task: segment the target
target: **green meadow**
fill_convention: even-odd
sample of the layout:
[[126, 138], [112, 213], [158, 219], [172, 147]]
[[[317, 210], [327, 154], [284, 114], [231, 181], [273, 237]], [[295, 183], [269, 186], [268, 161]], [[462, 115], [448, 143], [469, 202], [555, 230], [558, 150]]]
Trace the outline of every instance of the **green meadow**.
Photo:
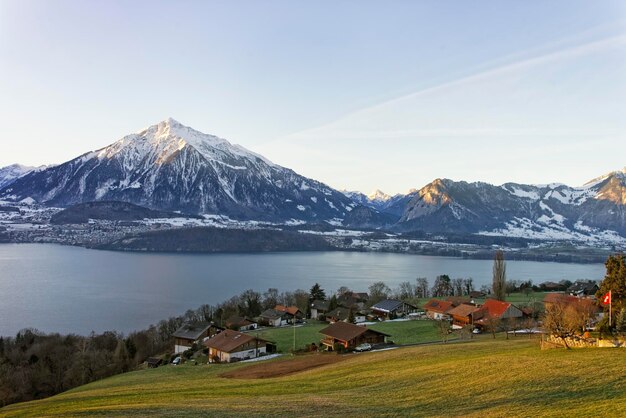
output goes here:
[[[506, 340], [500, 335], [496, 340], [484, 337], [468, 342], [409, 347], [386, 351], [345, 355], [343, 361], [284, 376], [259, 379], [227, 378], [219, 376], [223, 373], [250, 367], [258, 367], [259, 363], [226, 365], [168, 366], [124, 374], [86, 385], [44, 400], [12, 405], [0, 410], [1, 416], [220, 416], [309, 416], [314, 417], [345, 416], [491, 416], [626, 416], [626, 349], [541, 350], [537, 339], [517, 338]], [[289, 355], [279, 359], [262, 362], [269, 368], [293, 361]]]
[[[295, 335], [296, 349], [302, 349], [308, 344], [315, 343], [319, 345], [320, 340], [323, 336], [318, 332], [330, 324], [310, 320], [307, 324], [295, 327], [265, 328], [258, 331], [249, 332], [259, 337], [276, 343], [278, 351], [284, 353], [291, 352], [294, 343], [294, 331]], [[368, 325], [372, 329], [386, 333], [390, 335], [390, 339], [397, 344], [408, 344], [435, 341], [440, 340], [432, 321], [426, 320], [412, 320], [410, 321], [389, 321]]]

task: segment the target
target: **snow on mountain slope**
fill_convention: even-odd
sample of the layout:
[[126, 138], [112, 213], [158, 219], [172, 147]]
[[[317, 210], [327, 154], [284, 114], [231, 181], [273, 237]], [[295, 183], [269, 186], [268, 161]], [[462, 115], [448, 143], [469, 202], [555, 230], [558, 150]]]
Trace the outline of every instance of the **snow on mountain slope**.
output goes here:
[[13, 164], [8, 166], [0, 168], [0, 189], [10, 184], [19, 178], [33, 171], [39, 171], [48, 167], [46, 166], [41, 166], [37, 167], [27, 166], [19, 164]]
[[421, 189], [407, 204], [398, 225], [398, 229], [454, 233], [458, 232], [525, 237], [537, 239], [558, 239], [609, 243], [626, 242], [626, 171], [617, 171], [597, 178], [581, 187], [570, 187], [562, 184], [528, 185], [509, 183], [499, 186], [478, 182], [474, 183], [458, 182], [446, 179], [438, 179]]
[[162, 210], [178, 210], [194, 213], [215, 213], [241, 219], [287, 220], [291, 219], [314, 220], [343, 218], [353, 205], [352, 201], [337, 191], [319, 182], [299, 175], [291, 170], [272, 163], [261, 156], [213, 135], [208, 135], [185, 126], [170, 118], [136, 133], [127, 136], [102, 149], [87, 153], [63, 164], [40, 172], [27, 174], [0, 190], [0, 198], [18, 200], [29, 197], [40, 203], [59, 206], [98, 200], [118, 200]]

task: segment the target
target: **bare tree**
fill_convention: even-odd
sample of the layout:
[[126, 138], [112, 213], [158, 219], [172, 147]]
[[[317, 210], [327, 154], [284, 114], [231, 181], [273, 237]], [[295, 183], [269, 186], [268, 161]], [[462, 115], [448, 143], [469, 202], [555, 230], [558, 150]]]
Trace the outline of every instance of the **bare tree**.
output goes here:
[[566, 348], [570, 349], [567, 339], [576, 336], [582, 332], [586, 324], [586, 317], [584, 309], [580, 309], [579, 304], [559, 301], [553, 303], [547, 304], [543, 319], [543, 326], [545, 331], [551, 335], [560, 338], [563, 342]]
[[418, 297], [423, 298], [427, 298], [429, 295], [429, 284], [427, 278], [421, 277], [417, 277], [416, 280], [415, 295]]
[[494, 296], [496, 300], [505, 301], [506, 285], [506, 264], [504, 260], [504, 255], [503, 251], [499, 250], [495, 254], [493, 266], [493, 279], [492, 288]]
[[464, 292], [464, 280], [461, 278], [456, 278], [451, 281], [451, 286], [453, 291], [453, 295], [456, 296], [463, 296]]
[[501, 319], [498, 317], [490, 315], [487, 315], [484, 319], [484, 323], [487, 330], [488, 331], [492, 334], [494, 340], [496, 338], [496, 334], [500, 327], [501, 323]]
[[446, 343], [448, 340], [450, 332], [451, 332], [450, 325], [449, 321], [445, 320], [435, 320], [434, 323], [435, 328], [437, 333], [440, 337], [443, 343]]

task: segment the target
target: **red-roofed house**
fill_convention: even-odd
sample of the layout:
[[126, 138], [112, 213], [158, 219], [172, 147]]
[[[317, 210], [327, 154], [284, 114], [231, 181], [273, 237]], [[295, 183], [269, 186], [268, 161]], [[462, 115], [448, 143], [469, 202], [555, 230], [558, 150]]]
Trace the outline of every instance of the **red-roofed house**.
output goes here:
[[487, 299], [483, 305], [474, 313], [474, 324], [479, 325], [485, 325], [487, 317], [488, 318], [506, 319], [511, 318], [523, 318], [523, 312], [517, 307], [509, 302], [505, 302], [493, 299]]
[[448, 301], [444, 301], [436, 299], [432, 299], [426, 303], [423, 308], [426, 313], [427, 317], [437, 320], [445, 319], [449, 319], [448, 311], [453, 308], [453, 304]]

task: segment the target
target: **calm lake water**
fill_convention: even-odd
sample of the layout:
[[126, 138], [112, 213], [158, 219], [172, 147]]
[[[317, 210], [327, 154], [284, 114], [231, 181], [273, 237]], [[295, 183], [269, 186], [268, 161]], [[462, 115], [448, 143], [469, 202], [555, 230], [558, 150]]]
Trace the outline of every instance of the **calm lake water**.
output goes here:
[[[417, 277], [427, 277], [432, 285], [436, 275], [447, 274], [451, 277], [472, 277], [476, 287], [490, 283], [492, 262], [487, 260], [466, 260], [454, 258], [396, 254], [333, 252], [198, 255], [194, 254], [154, 254], [111, 252], [48, 244], [0, 244], [0, 335], [13, 335], [22, 328], [33, 327], [42, 331], [86, 334], [92, 331], [116, 330], [124, 332], [140, 329], [167, 317], [184, 313], [188, 309], [194, 309], [204, 303], [215, 304], [250, 288], [261, 292], [271, 287], [283, 290], [309, 289], [317, 281], [328, 292], [343, 286], [364, 292], [372, 282], [383, 281], [392, 289], [403, 281], [413, 281]], [[603, 264], [591, 265], [510, 261], [506, 263], [508, 279], [532, 280], [536, 283], [548, 280], [601, 279], [605, 273]]]

